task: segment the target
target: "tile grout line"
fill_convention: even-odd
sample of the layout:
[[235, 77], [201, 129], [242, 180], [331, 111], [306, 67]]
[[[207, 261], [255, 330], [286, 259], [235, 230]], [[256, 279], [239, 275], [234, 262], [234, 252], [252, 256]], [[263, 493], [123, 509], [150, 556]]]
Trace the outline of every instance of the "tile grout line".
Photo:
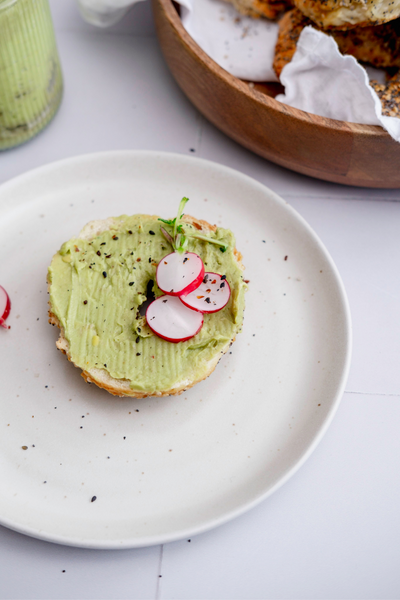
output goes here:
[[360, 197], [341, 195], [327, 195], [323, 193], [319, 194], [306, 194], [288, 193], [283, 191], [281, 192], [278, 190], [274, 190], [276, 193], [281, 195], [285, 198], [297, 198], [301, 199], [306, 198], [313, 199], [342, 200], [363, 201], [367, 202], [370, 201], [374, 201], [394, 203], [400, 203], [400, 198], [395, 198], [373, 197]]
[[161, 583], [162, 573], [163, 553], [163, 544], [161, 544], [160, 549], [159, 562], [158, 567], [157, 580], [156, 591], [155, 600], [160, 600], [161, 598]]
[[393, 393], [387, 393], [371, 392], [353, 391], [349, 390], [345, 390], [344, 393], [350, 394], [365, 395], [381, 396], [394, 397], [400, 397], [400, 392], [399, 394]]

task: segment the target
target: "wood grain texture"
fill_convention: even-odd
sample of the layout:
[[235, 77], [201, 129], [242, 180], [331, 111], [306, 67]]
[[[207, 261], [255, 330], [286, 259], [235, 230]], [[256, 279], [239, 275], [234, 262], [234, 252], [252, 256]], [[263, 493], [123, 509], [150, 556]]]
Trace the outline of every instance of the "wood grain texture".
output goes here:
[[253, 87], [226, 72], [204, 53], [183, 28], [180, 18], [171, 0], [152, 0], [154, 15], [159, 42], [168, 66], [180, 87], [200, 112], [217, 127], [240, 144], [267, 159], [295, 171], [324, 180], [355, 186], [390, 188], [400, 188], [400, 144], [396, 142], [379, 126], [363, 125], [328, 119], [289, 107], [275, 100], [276, 85], [257, 85]]

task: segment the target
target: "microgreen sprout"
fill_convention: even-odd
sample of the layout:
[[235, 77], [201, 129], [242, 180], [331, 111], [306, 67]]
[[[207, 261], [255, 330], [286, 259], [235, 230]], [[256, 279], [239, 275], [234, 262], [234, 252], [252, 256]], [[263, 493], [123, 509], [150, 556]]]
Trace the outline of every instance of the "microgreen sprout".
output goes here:
[[176, 218], [170, 220], [166, 220], [159, 218], [160, 221], [169, 226], [172, 227], [172, 236], [164, 227], [160, 226], [160, 230], [166, 239], [172, 246], [177, 253], [182, 253], [186, 250], [190, 238], [193, 238], [209, 242], [219, 246], [221, 251], [224, 252], [228, 249], [228, 245], [218, 240], [213, 239], [205, 235], [195, 232], [193, 233], [185, 230], [181, 221], [184, 215], [183, 211], [186, 204], [189, 200], [186, 196], [181, 200]]

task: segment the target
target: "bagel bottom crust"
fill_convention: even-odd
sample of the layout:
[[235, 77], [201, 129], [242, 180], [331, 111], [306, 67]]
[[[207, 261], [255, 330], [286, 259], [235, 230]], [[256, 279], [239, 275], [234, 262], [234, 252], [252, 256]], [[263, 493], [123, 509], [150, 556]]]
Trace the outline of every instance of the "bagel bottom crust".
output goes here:
[[[229, 348], [236, 338], [235, 336], [208, 364], [208, 372], [200, 379], [193, 381], [186, 380], [181, 382], [176, 386], [169, 390], [150, 392], [143, 392], [131, 389], [128, 380], [124, 379], [116, 379], [112, 377], [104, 370], [100, 369], [82, 370], [81, 375], [88, 384], [94, 383], [100, 388], [105, 390], [114, 396], [138, 398], [141, 399], [149, 397], [163, 397], [177, 395], [181, 394], [201, 381], [207, 378], [213, 372], [222, 356], [227, 352]], [[60, 336], [56, 343], [58, 349], [67, 356], [68, 360], [78, 368], [81, 368], [74, 363], [69, 353], [69, 345], [64, 333], [64, 331], [57, 317], [50, 310], [48, 322], [60, 328]]]

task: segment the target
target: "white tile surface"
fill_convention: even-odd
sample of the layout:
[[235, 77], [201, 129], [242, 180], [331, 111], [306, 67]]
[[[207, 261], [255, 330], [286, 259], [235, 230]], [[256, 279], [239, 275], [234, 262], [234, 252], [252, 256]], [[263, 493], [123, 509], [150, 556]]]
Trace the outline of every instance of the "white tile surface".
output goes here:
[[1, 154], [0, 164], [0, 182], [43, 164], [78, 154], [114, 149], [155, 149], [188, 154], [196, 135], [196, 110], [178, 89], [165, 66], [156, 38], [127, 35], [107, 34], [103, 32], [61, 32], [57, 35], [59, 51], [63, 69], [65, 89], [63, 99], [58, 113], [46, 129], [30, 142]]
[[83, 598], [92, 600], [125, 599], [139, 598], [144, 600], [156, 598], [161, 547], [155, 547], [138, 550], [96, 551], [65, 547], [36, 540], [0, 527], [0, 598], [10, 600], [53, 600], [60, 597], [64, 600]]
[[235, 599], [303, 598], [307, 599], [400, 598], [399, 555], [399, 439], [400, 399], [399, 356], [400, 322], [398, 310], [400, 294], [399, 271], [400, 190], [364, 190], [314, 180], [269, 163], [237, 145], [200, 117], [170, 76], [155, 38], [149, 1], [136, 5], [123, 22], [108, 31], [99, 31], [81, 21], [74, 0], [50, 0], [65, 78], [65, 95], [59, 113], [49, 127], [32, 142], [0, 155], [0, 182], [48, 162], [83, 153], [112, 149], [139, 148], [189, 153], [225, 164], [252, 176], [279, 193], [299, 211], [319, 235], [337, 263], [348, 293], [354, 324], [354, 354], [350, 376], [342, 405], [329, 431], [311, 458], [285, 486], [254, 510], [231, 523], [194, 539], [164, 546], [162, 561], [160, 547], [139, 550], [110, 552], [82, 550], [52, 545], [0, 528], [0, 599], [80, 598]]
[[193, 539], [166, 545], [163, 550], [161, 600], [266, 599], [395, 599], [400, 595], [400, 579], [398, 575], [400, 520], [397, 508], [400, 500], [400, 481], [392, 475], [400, 467], [400, 441], [397, 433], [400, 416], [399, 398], [346, 394], [329, 431], [313, 455], [297, 474], [276, 493], [251, 512], [222, 527]]
[[396, 274], [400, 257], [400, 238], [398, 234], [400, 223], [400, 202], [377, 200], [334, 199], [323, 196], [309, 198], [283, 195], [306, 219], [319, 235], [334, 259], [343, 279], [349, 300], [353, 324], [353, 361], [346, 390], [373, 393], [400, 394], [399, 366], [400, 362], [400, 321], [399, 317], [400, 279]]

